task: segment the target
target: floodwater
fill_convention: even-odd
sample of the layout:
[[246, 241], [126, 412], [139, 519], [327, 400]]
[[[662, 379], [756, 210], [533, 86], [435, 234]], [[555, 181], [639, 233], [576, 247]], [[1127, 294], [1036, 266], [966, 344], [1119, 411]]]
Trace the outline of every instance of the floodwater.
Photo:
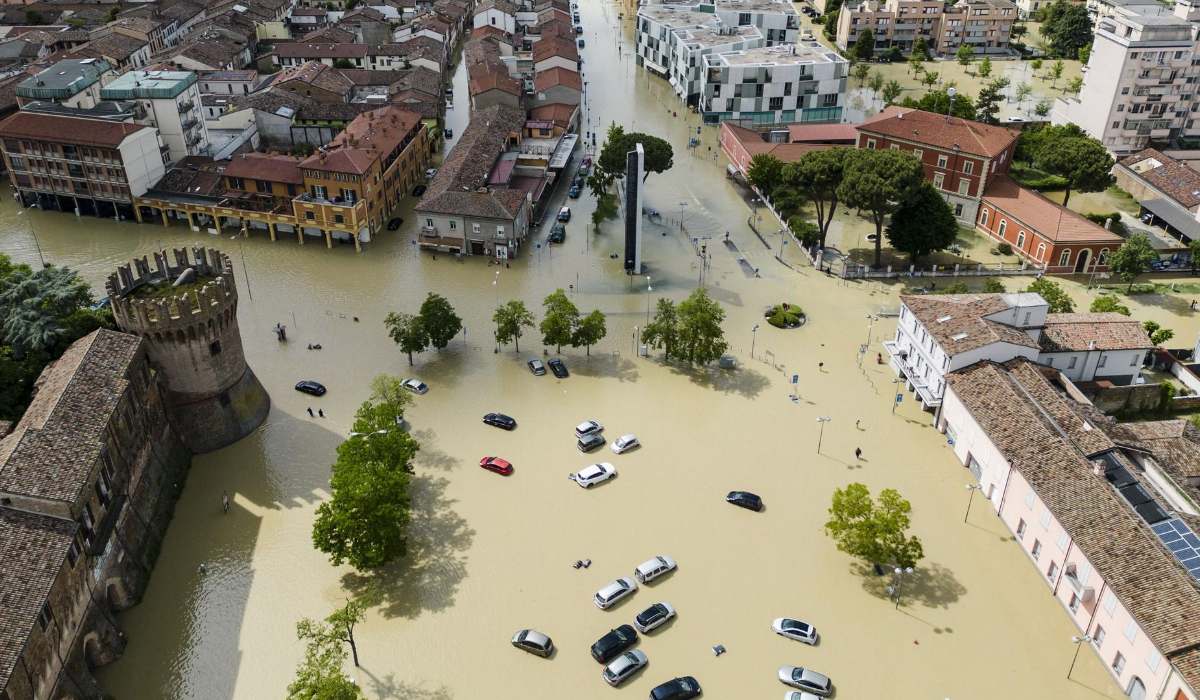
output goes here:
[[[591, 125], [616, 120], [672, 140], [676, 166], [648, 180], [648, 204], [674, 219], [682, 207], [687, 233], [670, 224], [646, 227], [647, 280], [621, 274], [617, 226], [610, 222], [588, 240], [589, 198], [577, 200], [565, 245], [525, 255], [505, 268], [416, 252], [411, 200], [404, 203], [405, 228], [378, 236], [364, 251], [256, 237], [239, 241], [170, 228], [34, 212], [33, 223], [49, 261], [78, 268], [97, 285], [116, 264], [161, 247], [204, 244], [229, 251], [238, 269], [241, 328], [248, 360], [274, 399], [266, 424], [233, 447], [196, 458], [143, 603], [119, 616], [130, 641], [122, 659], [96, 673], [117, 700], [164, 698], [257, 700], [282, 697], [303, 651], [293, 632], [300, 617], [324, 617], [368, 580], [347, 568], [333, 568], [309, 540], [315, 506], [328, 497], [329, 463], [375, 373], [417, 376], [432, 387], [407, 414], [421, 447], [413, 487], [413, 520], [409, 558], [379, 573], [386, 596], [357, 632], [362, 668], [347, 667], [372, 699], [432, 700], [644, 697], [653, 685], [683, 674], [695, 675], [709, 698], [779, 698], [782, 688], [774, 676], [780, 664], [806, 665], [832, 676], [841, 698], [971, 699], [1120, 697], [1099, 660], [1086, 650], [1067, 681], [1075, 631], [1043, 581], [982, 499], [963, 523], [969, 477], [908, 396], [891, 415], [892, 374], [871, 360], [895, 324], [867, 316], [899, 304], [887, 287], [838, 283], [785, 256], [787, 268], [746, 227], [744, 198], [707, 156], [717, 132], [704, 126], [699, 158], [684, 149], [699, 120], [684, 117], [666, 84], [635, 69], [630, 56], [632, 20], [617, 28], [615, 5], [584, 2]], [[926, 558], [904, 586], [899, 610], [886, 598], [885, 583], [833, 547], [821, 530], [832, 491], [853, 481], [897, 489], [914, 504], [913, 531], [924, 539]], [[691, 237], [712, 236], [706, 284], [728, 313], [724, 326], [739, 370], [690, 370], [633, 354], [633, 328], [645, 323], [647, 303], [660, 295], [680, 300], [698, 285], [700, 272]], [[534, 377], [523, 363], [543, 352], [536, 333], [496, 355], [487, 336], [494, 304], [518, 297], [537, 309], [546, 293], [570, 286], [578, 308], [606, 312], [609, 336], [590, 352], [564, 348], [570, 378]], [[619, 690], [608, 689], [587, 649], [600, 636], [658, 600], [674, 604], [679, 618], [641, 640], [650, 665]], [[413, 369], [386, 336], [382, 321], [389, 310], [415, 312], [428, 290], [445, 295], [465, 318], [465, 334], [442, 352], [422, 353]], [[674, 556], [680, 569], [607, 612], [589, 600], [597, 589], [660, 553]], [[577, 453], [570, 429], [587, 418], [601, 421], [608, 439], [635, 432], [645, 446], [627, 455]], [[21, 261], [37, 260], [26, 223], [8, 197], [0, 212], [0, 247]], [[762, 308], [784, 300], [804, 306], [810, 323], [784, 332], [760, 322]], [[512, 649], [510, 635], [527, 626], [551, 635], [559, 651], [547, 661]], [[770, 621], [785, 615], [816, 624], [821, 641], [814, 648], [773, 635]], [[620, 477], [585, 492], [565, 477], [594, 461], [613, 461]], [[758, 492], [767, 505], [753, 514], [722, 502], [733, 488]], [[482, 425], [479, 417], [490, 410], [510, 413], [520, 424], [512, 434]], [[508, 479], [479, 469], [479, 457], [505, 456], [517, 469]], [[291, 390], [300, 378], [321, 381], [330, 392], [318, 400]], [[270, 328], [286, 323], [290, 342], [279, 344]], [[745, 273], [738, 257], [761, 269], [761, 279]], [[798, 375], [799, 402], [789, 400], [791, 376]], [[233, 496], [229, 514], [220, 512], [222, 491]], [[324, 409], [325, 419], [309, 419], [305, 407]], [[866, 341], [870, 352], [860, 367], [857, 349]], [[719, 240], [728, 229], [737, 253]]]

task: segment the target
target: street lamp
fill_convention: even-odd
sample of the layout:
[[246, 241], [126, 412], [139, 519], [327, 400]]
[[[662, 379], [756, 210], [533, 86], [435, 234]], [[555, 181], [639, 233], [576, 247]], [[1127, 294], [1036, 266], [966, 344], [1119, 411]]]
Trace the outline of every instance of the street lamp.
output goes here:
[[681, 230], [684, 230], [684, 223], [683, 223], [685, 207], [688, 205], [688, 201], [680, 201], [679, 204], [681, 208], [681, 213], [680, 226]]
[[634, 264], [634, 260], [627, 260], [627, 274], [630, 279], [630, 290], [634, 289], [633, 288], [633, 284], [634, 270], [633, 271]]
[[[494, 305], [497, 312], [498, 312], [500, 308], [498, 302], [498, 279], [501, 272], [497, 269], [492, 283], [494, 295]], [[494, 333], [495, 344], [494, 353], [499, 353], [498, 326]], [[464, 344], [465, 342], [465, 335], [464, 337]]]
[[[26, 219], [29, 224], [29, 229], [39, 256], [39, 259], [44, 269], [50, 267], [45, 261], [35, 231], [33, 221], [31, 216], [27, 216]], [[19, 216], [25, 216], [29, 210], [37, 206], [36, 202], [18, 213]]]
[[636, 349], [636, 343], [637, 343], [639, 327], [636, 324], [633, 329], [633, 334], [631, 346], [633, 351], [635, 355], [637, 354]]
[[382, 429], [377, 431], [373, 431], [368, 433], [354, 432], [355, 431], [350, 432], [350, 438], [359, 437], [370, 437], [374, 435], [385, 434], [389, 432], [388, 430]]
[[974, 493], [978, 490], [982, 490], [983, 486], [979, 484], [969, 484], [964, 487], [970, 492], [968, 504], [963, 522], [966, 523], [967, 521], [973, 500]]
[[243, 264], [243, 270], [246, 281], [247, 293], [249, 298], [252, 299], [252, 292], [250, 286], [250, 282], [242, 245], [241, 237], [238, 233], [230, 237], [230, 240], [237, 239], [239, 244], [239, 255]]
[[755, 324], [752, 328], [752, 344], [751, 357], [753, 360], [754, 354], [755, 345], [756, 337], [756, 333], [759, 328], [759, 324]]
[[[893, 404], [891, 413], [894, 415], [896, 406], [900, 401], [899, 396], [900, 398], [901, 394], [896, 394], [893, 398]], [[894, 385], [898, 383], [905, 382], [907, 379], [892, 379], [891, 382]]]
[[908, 567], [904, 569], [896, 568], [893, 570], [897, 577], [895, 609], [898, 609], [901, 593], [902, 584], [904, 575], [911, 575], [914, 571], [913, 567]]
[[1082, 642], [1086, 642], [1090, 643], [1092, 639], [1089, 634], [1082, 637], [1078, 636], [1072, 636], [1071, 640], [1076, 646], [1076, 650], [1072, 662], [1068, 671], [1067, 678], [1070, 679], [1073, 668], [1077, 660]]
[[823, 439], [823, 433], [824, 425], [832, 420], [831, 417], [818, 417], [816, 420], [820, 426], [819, 438], [818, 440], [817, 453], [820, 453], [821, 444]]
[[648, 275], [646, 278], [647, 283], [646, 294], [646, 302], [647, 306], [646, 319], [646, 324], [648, 327], [650, 320], [650, 299], [649, 294], [652, 290], [650, 283], [651, 279]]

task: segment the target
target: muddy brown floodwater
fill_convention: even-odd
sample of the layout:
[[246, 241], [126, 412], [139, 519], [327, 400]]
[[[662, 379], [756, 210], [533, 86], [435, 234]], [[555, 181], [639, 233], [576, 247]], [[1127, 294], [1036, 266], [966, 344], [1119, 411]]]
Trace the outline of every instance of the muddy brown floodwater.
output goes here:
[[[997, 518], [979, 503], [963, 524], [968, 475], [909, 398], [890, 415], [891, 373], [870, 361], [859, 367], [854, 353], [869, 336], [871, 358], [895, 326], [886, 318], [869, 327], [868, 314], [899, 304], [887, 287], [842, 286], [802, 265], [786, 267], [746, 228], [744, 198], [707, 154], [717, 130], [703, 126], [699, 158], [684, 148], [699, 120], [685, 117], [665, 84], [634, 67], [630, 57], [632, 22], [618, 26], [615, 6], [584, 0], [586, 74], [594, 124], [615, 121], [668, 138], [676, 145], [675, 167], [648, 180], [649, 205], [674, 218], [683, 206], [686, 227], [647, 226], [648, 281], [620, 274], [618, 233], [612, 223], [585, 243], [590, 200], [576, 200], [565, 246], [522, 257], [499, 274], [483, 260], [417, 254], [411, 200], [404, 204], [405, 227], [367, 245], [363, 253], [258, 237], [239, 241], [184, 230], [34, 212], [33, 222], [48, 260], [78, 268], [96, 285], [115, 265], [163, 246], [208, 245], [231, 253], [242, 289], [241, 324], [248, 359], [274, 401], [263, 427], [229, 449], [196, 458], [143, 603], [119, 616], [130, 640], [123, 659], [96, 672], [113, 698], [257, 699], [282, 697], [303, 651], [293, 632], [300, 617], [323, 617], [364, 583], [351, 569], [331, 567], [309, 540], [315, 506], [328, 497], [329, 464], [375, 373], [418, 376], [432, 387], [407, 414], [421, 447], [414, 484], [410, 556], [386, 572], [385, 600], [357, 631], [362, 669], [348, 668], [371, 698], [411, 700], [645, 697], [650, 687], [681, 674], [696, 675], [710, 699], [779, 698], [783, 690], [774, 675], [781, 664], [808, 665], [832, 677], [842, 698], [962, 700], [1120, 697], [1097, 658], [1085, 650], [1068, 682], [1074, 628]], [[834, 548], [821, 531], [831, 492], [852, 481], [897, 489], [914, 503], [914, 527], [927, 552], [895, 610], [880, 580]], [[707, 285], [728, 312], [725, 328], [740, 369], [691, 371], [633, 354], [633, 328], [645, 323], [648, 297], [683, 298], [698, 285], [699, 271], [690, 237], [714, 236]], [[570, 378], [534, 377], [523, 364], [543, 351], [533, 333], [515, 350], [492, 353], [489, 317], [496, 302], [518, 297], [538, 309], [545, 294], [570, 284], [579, 309], [606, 312], [609, 336], [590, 352], [563, 350]], [[650, 665], [618, 691], [606, 687], [587, 649], [594, 640], [657, 600], [672, 603], [679, 617], [640, 642]], [[466, 332], [443, 352], [422, 353], [413, 369], [385, 335], [382, 319], [391, 310], [415, 311], [428, 290], [448, 296], [465, 320]], [[589, 600], [597, 589], [659, 553], [674, 556], [680, 569], [607, 612]], [[601, 421], [609, 440], [633, 431], [645, 446], [627, 455], [577, 453], [570, 429], [587, 418]], [[0, 212], [0, 247], [21, 261], [37, 260], [25, 220], [6, 196]], [[752, 329], [763, 308], [780, 300], [801, 304], [811, 319], [802, 330]], [[802, 618], [819, 627], [821, 643], [812, 648], [774, 635], [769, 624], [780, 615]], [[551, 635], [560, 650], [548, 661], [512, 649], [510, 635], [527, 626]], [[614, 462], [620, 477], [586, 492], [565, 478], [595, 460]], [[758, 515], [723, 503], [732, 488], [759, 492], [767, 507]], [[512, 434], [482, 425], [479, 417], [490, 410], [511, 413], [520, 423]], [[509, 479], [480, 470], [477, 459], [502, 455], [517, 467]], [[291, 390], [300, 378], [321, 381], [330, 393], [317, 400]], [[759, 280], [742, 272], [738, 256], [763, 270]], [[791, 374], [799, 374], [800, 403], [789, 401]], [[279, 344], [270, 328], [286, 323], [290, 342]], [[818, 455], [818, 417], [830, 417]], [[220, 512], [223, 491], [234, 496], [228, 515]], [[308, 406], [324, 409], [326, 419], [309, 419]], [[738, 253], [718, 241], [728, 229]], [[589, 569], [571, 568], [581, 557], [593, 560]]]

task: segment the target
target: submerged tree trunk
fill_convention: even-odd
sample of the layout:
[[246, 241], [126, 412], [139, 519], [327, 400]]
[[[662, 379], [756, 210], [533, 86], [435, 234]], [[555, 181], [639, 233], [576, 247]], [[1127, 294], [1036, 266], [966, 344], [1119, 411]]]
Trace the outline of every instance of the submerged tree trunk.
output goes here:
[[410, 363], [410, 367], [414, 365], [413, 357], [413, 353], [411, 352], [410, 352], [406, 354], [408, 354], [408, 358]]

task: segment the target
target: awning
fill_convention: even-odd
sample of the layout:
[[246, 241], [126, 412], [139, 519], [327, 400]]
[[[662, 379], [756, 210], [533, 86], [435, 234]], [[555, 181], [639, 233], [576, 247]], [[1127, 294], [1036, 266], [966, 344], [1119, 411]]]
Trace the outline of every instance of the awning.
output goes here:
[[463, 239], [459, 238], [443, 237], [440, 244], [448, 248], [452, 248], [461, 249], [463, 245]]
[[[1149, 199], [1141, 202], [1143, 207], [1178, 231], [1182, 233], [1188, 238], [1194, 240], [1200, 240], [1200, 221], [1196, 220], [1193, 214], [1178, 204], [1169, 200], [1161, 199]], [[1186, 247], [1186, 241], [1176, 246], [1180, 248]], [[1157, 242], [1152, 238], [1152, 243]]]

